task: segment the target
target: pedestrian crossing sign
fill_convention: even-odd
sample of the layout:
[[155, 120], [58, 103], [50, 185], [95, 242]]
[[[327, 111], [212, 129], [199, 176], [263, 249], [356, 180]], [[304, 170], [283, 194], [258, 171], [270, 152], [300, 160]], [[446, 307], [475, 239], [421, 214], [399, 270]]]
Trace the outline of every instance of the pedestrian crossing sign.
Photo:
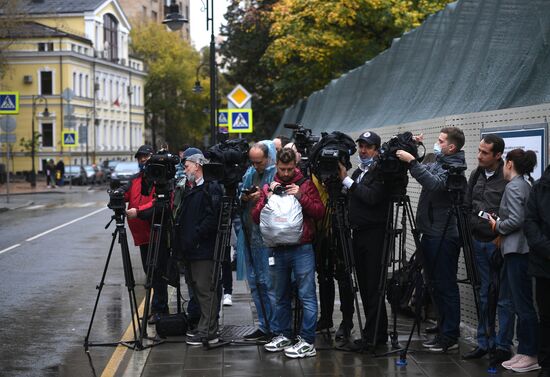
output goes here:
[[70, 131], [63, 131], [62, 134], [62, 146], [65, 147], [72, 147], [77, 146], [78, 142], [78, 135], [77, 131], [72, 130]]
[[226, 109], [219, 109], [218, 112], [218, 127], [222, 127], [227, 128], [229, 123], [229, 117], [228, 110]]
[[19, 92], [0, 92], [0, 114], [19, 114]]
[[230, 117], [229, 129], [229, 133], [253, 133], [253, 118], [252, 109], [233, 109], [229, 111]]

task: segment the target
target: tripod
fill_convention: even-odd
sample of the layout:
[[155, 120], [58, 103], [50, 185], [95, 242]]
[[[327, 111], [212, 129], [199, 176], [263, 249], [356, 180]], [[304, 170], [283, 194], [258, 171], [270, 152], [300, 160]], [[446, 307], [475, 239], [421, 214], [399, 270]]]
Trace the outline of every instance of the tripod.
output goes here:
[[[375, 326], [372, 342], [374, 356], [386, 356], [396, 353], [401, 354], [397, 365], [406, 365], [406, 358], [415, 329], [419, 331], [421, 317], [420, 312], [423, 303], [425, 289], [421, 272], [422, 268], [418, 260], [421, 255], [421, 247], [418, 233], [409, 196], [403, 191], [391, 196], [388, 206], [385, 237], [381, 265], [381, 273], [378, 287], [379, 301], [377, 307]], [[391, 264], [392, 271], [392, 286], [389, 300], [392, 312], [392, 330], [390, 334], [391, 343], [393, 350], [380, 355], [376, 354], [376, 343], [384, 299], [384, 295], [388, 289], [388, 269]], [[409, 334], [406, 345], [403, 349], [399, 344], [397, 326], [397, 315], [401, 302], [401, 294], [408, 293], [407, 297], [411, 296], [416, 291], [416, 301], [415, 320]], [[405, 246], [406, 240], [407, 225], [409, 225], [415, 243], [416, 251], [407, 263]], [[396, 271], [402, 272], [408, 268], [413, 275], [412, 284], [396, 280]], [[398, 229], [398, 223], [401, 218], [401, 225]]]
[[355, 307], [357, 315], [361, 338], [362, 349], [366, 343], [365, 335], [363, 331], [363, 325], [358, 297], [358, 282], [353, 249], [351, 241], [350, 228], [348, 213], [347, 201], [345, 196], [341, 194], [341, 182], [327, 182], [327, 186], [329, 195], [328, 202], [329, 212], [333, 219], [333, 225], [335, 225], [336, 234], [336, 238], [342, 252], [345, 273], [347, 277], [353, 294]]
[[[124, 208], [117, 208], [109, 223], [105, 227], [106, 230], [114, 219], [116, 226], [115, 230], [112, 234], [112, 240], [100, 282], [96, 288], [98, 291], [88, 330], [84, 342], [85, 351], [88, 352], [90, 346], [114, 346], [123, 345], [129, 348], [140, 350], [145, 348], [142, 341], [142, 337], [138, 336], [141, 332], [141, 327], [137, 315], [138, 309], [135, 291], [135, 281], [133, 273], [127, 238], [126, 230], [124, 225], [125, 219], [125, 212]], [[106, 275], [114, 247], [117, 238], [120, 245], [125, 279], [125, 284], [128, 290], [134, 340], [105, 343], [95, 343], [89, 342], [89, 339], [100, 297], [104, 284]]]

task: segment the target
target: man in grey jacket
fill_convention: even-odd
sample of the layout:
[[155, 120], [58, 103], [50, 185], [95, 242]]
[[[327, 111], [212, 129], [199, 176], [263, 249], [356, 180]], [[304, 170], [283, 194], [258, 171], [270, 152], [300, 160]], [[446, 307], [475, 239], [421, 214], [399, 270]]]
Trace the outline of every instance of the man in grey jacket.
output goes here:
[[488, 324], [488, 297], [491, 278], [491, 269], [496, 270], [496, 261], [501, 257], [494, 241], [498, 235], [491, 228], [487, 220], [477, 215], [481, 211], [498, 215], [500, 203], [507, 183], [503, 175], [503, 164], [502, 156], [505, 145], [503, 138], [493, 134], [488, 134], [481, 140], [478, 150], [478, 168], [471, 172], [464, 204], [470, 209], [470, 223], [472, 234], [472, 244], [478, 273], [481, 281], [480, 294], [480, 318], [478, 318], [477, 341], [477, 348], [463, 355], [464, 360], [482, 358], [490, 348], [495, 347], [494, 361], [498, 364], [511, 358], [511, 349], [514, 331], [514, 325], [511, 301], [505, 297], [499, 297], [498, 305], [499, 330], [495, 340], [494, 334], [487, 334]]
[[460, 243], [456, 217], [451, 215], [452, 201], [451, 195], [447, 188], [448, 171], [443, 167], [452, 166], [465, 166], [465, 156], [462, 150], [465, 140], [464, 133], [458, 127], [446, 127], [441, 130], [434, 148], [436, 162], [423, 165], [418, 162], [412, 154], [402, 150], [397, 150], [396, 155], [400, 160], [410, 164], [410, 173], [422, 187], [417, 210], [417, 230], [422, 234], [421, 243], [421, 250], [423, 257], [423, 265], [439, 315], [438, 325], [439, 333], [435, 338], [424, 343], [423, 346], [434, 352], [445, 352], [458, 348], [460, 316], [460, 299], [457, 278], [458, 260], [460, 248]]

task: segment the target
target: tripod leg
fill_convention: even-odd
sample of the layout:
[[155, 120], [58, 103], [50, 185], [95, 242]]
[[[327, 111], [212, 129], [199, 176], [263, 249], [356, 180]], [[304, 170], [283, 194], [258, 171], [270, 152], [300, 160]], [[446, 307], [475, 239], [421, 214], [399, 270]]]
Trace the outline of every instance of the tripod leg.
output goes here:
[[112, 233], [112, 239], [108, 254], [102, 275], [99, 285], [95, 286], [98, 291], [96, 298], [89, 325], [85, 339], [84, 343], [85, 351], [88, 351], [89, 338], [93, 324], [99, 301], [101, 293], [103, 288], [106, 275], [112, 254], [112, 253], [117, 236], [118, 232], [118, 228]]

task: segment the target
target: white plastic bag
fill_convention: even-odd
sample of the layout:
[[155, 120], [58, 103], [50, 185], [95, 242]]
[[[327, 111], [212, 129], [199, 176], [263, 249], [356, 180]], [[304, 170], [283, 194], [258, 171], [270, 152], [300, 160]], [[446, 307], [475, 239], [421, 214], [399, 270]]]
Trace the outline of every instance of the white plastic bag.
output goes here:
[[300, 243], [303, 230], [303, 220], [302, 207], [296, 198], [292, 195], [283, 194], [282, 195], [272, 194], [260, 214], [260, 228], [261, 234], [266, 246], [271, 247], [290, 245], [296, 245]]

